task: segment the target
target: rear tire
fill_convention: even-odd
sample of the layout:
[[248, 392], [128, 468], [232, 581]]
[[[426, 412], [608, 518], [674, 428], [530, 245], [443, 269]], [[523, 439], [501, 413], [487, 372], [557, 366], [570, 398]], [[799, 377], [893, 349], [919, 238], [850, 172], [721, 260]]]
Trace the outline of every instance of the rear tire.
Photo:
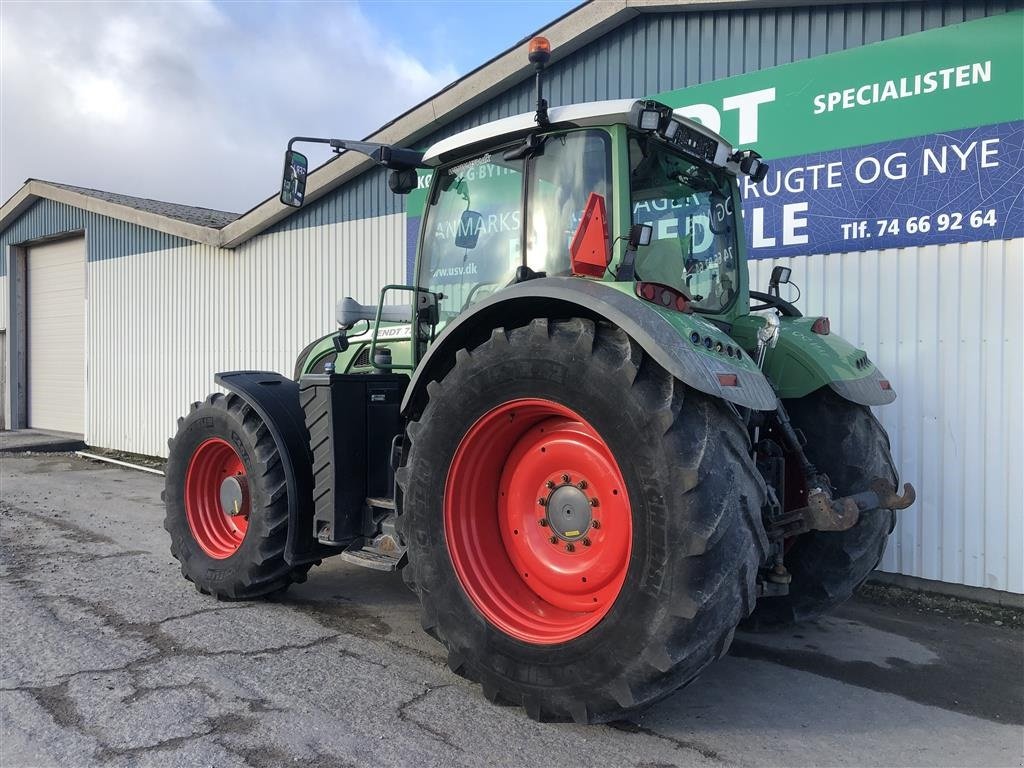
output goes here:
[[[829, 612], [850, 598], [864, 582], [881, 560], [887, 540], [895, 525], [895, 512], [887, 508], [863, 513], [854, 528], [839, 532], [812, 531], [799, 536], [786, 553], [784, 562], [792, 577], [788, 596], [761, 598], [749, 622], [753, 629], [779, 627], [813, 619]], [[803, 398], [785, 402], [793, 424], [807, 437], [806, 454], [817, 469], [828, 476], [837, 494], [843, 496], [865, 490], [873, 479], [882, 478], [897, 486], [897, 475], [887, 434], [869, 408], [843, 399], [826, 386]]]
[[[164, 526], [171, 536], [171, 553], [180, 563], [183, 576], [193, 582], [199, 591], [223, 599], [251, 599], [278, 593], [294, 582], [304, 582], [311, 564], [293, 567], [284, 560], [288, 521], [288, 503], [285, 477], [277, 447], [262, 418], [237, 395], [211, 394], [204, 403], [193, 403], [189, 415], [179, 420], [177, 435], [170, 441], [163, 498], [166, 512]], [[245, 489], [235, 516], [224, 515], [218, 502], [219, 483], [228, 476], [240, 477]]]
[[[732, 406], [686, 387], [649, 358], [618, 328], [581, 319], [551, 321], [540, 319], [514, 330], [495, 329], [490, 339], [471, 351], [459, 350], [452, 370], [428, 387], [429, 401], [418, 420], [410, 423], [408, 461], [397, 475], [405, 498], [399, 524], [410, 553], [405, 577], [421, 600], [423, 627], [448, 647], [450, 669], [481, 684], [486, 698], [520, 704], [532, 718], [603, 722], [656, 701], [687, 683], [728, 649], [737, 623], [752, 610], [756, 597], [756, 575], [768, 547], [759, 515], [766, 490], [750, 458], [746, 431]], [[564, 538], [539, 555], [529, 581], [517, 566], [523, 547], [500, 542], [543, 531], [535, 548], [545, 550], [555, 523], [538, 527], [548, 505], [524, 493], [517, 506], [499, 499], [499, 488], [513, 496], [514, 483], [526, 449], [551, 448], [558, 440], [539, 434], [543, 425], [553, 426], [563, 440], [575, 429], [583, 442], [548, 466], [541, 464], [538, 477], [590, 477], [587, 494], [604, 498], [594, 509], [594, 518], [625, 508], [628, 518], [607, 517], [591, 544], [567, 556]], [[622, 563], [621, 583], [607, 592], [611, 602], [594, 615], [559, 611], [565, 593], [556, 590], [550, 603], [535, 586], [549, 575], [539, 563], [545, 559], [596, 581]], [[493, 441], [509, 440], [508, 460], [489, 459], [460, 470], [465, 445], [492, 455], [488, 441], [465, 442], [499, 415]], [[615, 556], [574, 571], [574, 557], [590, 557], [601, 546], [600, 535], [611, 533], [631, 529], [624, 561]], [[611, 463], [607, 473], [590, 472], [584, 455], [604, 457]], [[452, 504], [463, 491], [454, 480], [479, 490], [474, 504]], [[474, 566], [473, 537], [458, 532], [465, 520], [479, 541], [480, 565]], [[516, 510], [523, 510], [521, 531], [500, 529]], [[611, 502], [621, 478], [624, 504]], [[604, 594], [576, 585], [586, 600]], [[501, 619], [518, 611], [522, 621]], [[475, 566], [478, 580], [465, 578]], [[515, 418], [527, 425], [516, 432]]]

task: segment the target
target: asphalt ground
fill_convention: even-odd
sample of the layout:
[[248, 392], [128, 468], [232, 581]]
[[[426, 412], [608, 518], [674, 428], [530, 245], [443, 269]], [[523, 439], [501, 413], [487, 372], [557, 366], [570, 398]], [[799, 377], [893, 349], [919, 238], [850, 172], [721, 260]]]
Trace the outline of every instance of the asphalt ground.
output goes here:
[[1024, 638], [1019, 623], [978, 622], [970, 617], [855, 600], [827, 619], [777, 635], [738, 633], [730, 654], [689, 687], [629, 721], [600, 727], [535, 722], [517, 708], [490, 705], [476, 686], [448, 672], [441, 647], [419, 629], [417, 602], [396, 574], [380, 574], [333, 560], [311, 572], [309, 580], [273, 602], [220, 603], [199, 594], [181, 578], [162, 527], [161, 478], [63, 454], [0, 454], [0, 766], [350, 766], [581, 766], [760, 765], [1021, 766], [1024, 760]]

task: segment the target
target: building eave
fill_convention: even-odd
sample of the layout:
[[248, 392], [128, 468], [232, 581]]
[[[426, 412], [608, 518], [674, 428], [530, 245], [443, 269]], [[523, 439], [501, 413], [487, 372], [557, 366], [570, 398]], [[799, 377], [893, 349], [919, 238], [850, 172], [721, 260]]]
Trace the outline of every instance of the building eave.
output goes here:
[[221, 245], [221, 230], [191, 223], [83, 194], [35, 179], [29, 179], [0, 209], [0, 232], [4, 231], [36, 202], [41, 199], [48, 199], [94, 213], [134, 224], [207, 245], [217, 246]]

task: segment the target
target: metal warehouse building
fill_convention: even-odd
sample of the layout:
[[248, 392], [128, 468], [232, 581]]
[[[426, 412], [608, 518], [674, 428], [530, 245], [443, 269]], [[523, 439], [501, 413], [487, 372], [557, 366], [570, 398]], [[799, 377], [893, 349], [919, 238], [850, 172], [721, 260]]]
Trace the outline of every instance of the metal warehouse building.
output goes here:
[[[652, 95], [722, 132], [736, 144], [756, 146], [774, 165], [762, 188], [744, 191], [752, 286], [763, 289], [773, 264], [791, 265], [804, 313], [830, 315], [833, 329], [869, 352], [900, 393], [895, 405], [879, 410], [903, 477], [919, 489], [919, 502], [901, 516], [881, 566], [889, 573], [1024, 594], [1024, 412], [1022, 408], [1024, 243], [1024, 93], [1021, 2], [863, 3], [769, 6], [759, 2], [659, 2], [655, 0], [601, 0], [576, 9], [543, 29], [555, 52], [545, 86], [552, 105]], [[335, 301], [344, 295], [375, 304], [380, 285], [409, 282], [421, 199], [391, 195], [385, 176], [363, 156], [346, 152], [310, 175], [305, 208], [295, 212], [272, 198], [242, 216], [30, 179], [0, 210], [0, 350], [4, 425], [81, 433], [89, 445], [162, 456], [178, 415], [212, 389], [213, 371], [249, 368], [289, 372], [302, 346], [332, 329]], [[468, 127], [532, 109], [533, 83], [522, 45], [500, 55], [377, 131], [370, 140], [421, 147]]]

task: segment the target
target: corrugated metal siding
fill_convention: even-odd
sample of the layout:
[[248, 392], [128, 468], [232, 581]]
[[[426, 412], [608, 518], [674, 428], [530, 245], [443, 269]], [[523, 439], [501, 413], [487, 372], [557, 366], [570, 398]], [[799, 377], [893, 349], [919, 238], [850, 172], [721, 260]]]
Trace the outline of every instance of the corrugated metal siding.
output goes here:
[[129, 259], [91, 261], [88, 265], [88, 419], [86, 437], [88, 444], [165, 457], [167, 438], [174, 433], [176, 418], [213, 390], [212, 373], [223, 370], [262, 369], [291, 373], [295, 358], [305, 343], [334, 329], [334, 303], [346, 294], [364, 302], [375, 302], [380, 285], [403, 281], [405, 232], [404, 215], [394, 215], [260, 236], [233, 251], [195, 244], [184, 247], [136, 255]]
[[1020, 298], [1024, 288], [1024, 239], [751, 261], [751, 286], [764, 290], [774, 264], [789, 266], [804, 297], [796, 304], [806, 315], [829, 315], [833, 331], [866, 350], [893, 384], [899, 396], [894, 404], [875, 411], [891, 437], [893, 453], [903, 480], [913, 482], [919, 493], [916, 505], [901, 513], [881, 566], [885, 570], [930, 579], [1024, 593], [1024, 440], [1024, 412], [1021, 395], [1024, 378], [1024, 311]]

